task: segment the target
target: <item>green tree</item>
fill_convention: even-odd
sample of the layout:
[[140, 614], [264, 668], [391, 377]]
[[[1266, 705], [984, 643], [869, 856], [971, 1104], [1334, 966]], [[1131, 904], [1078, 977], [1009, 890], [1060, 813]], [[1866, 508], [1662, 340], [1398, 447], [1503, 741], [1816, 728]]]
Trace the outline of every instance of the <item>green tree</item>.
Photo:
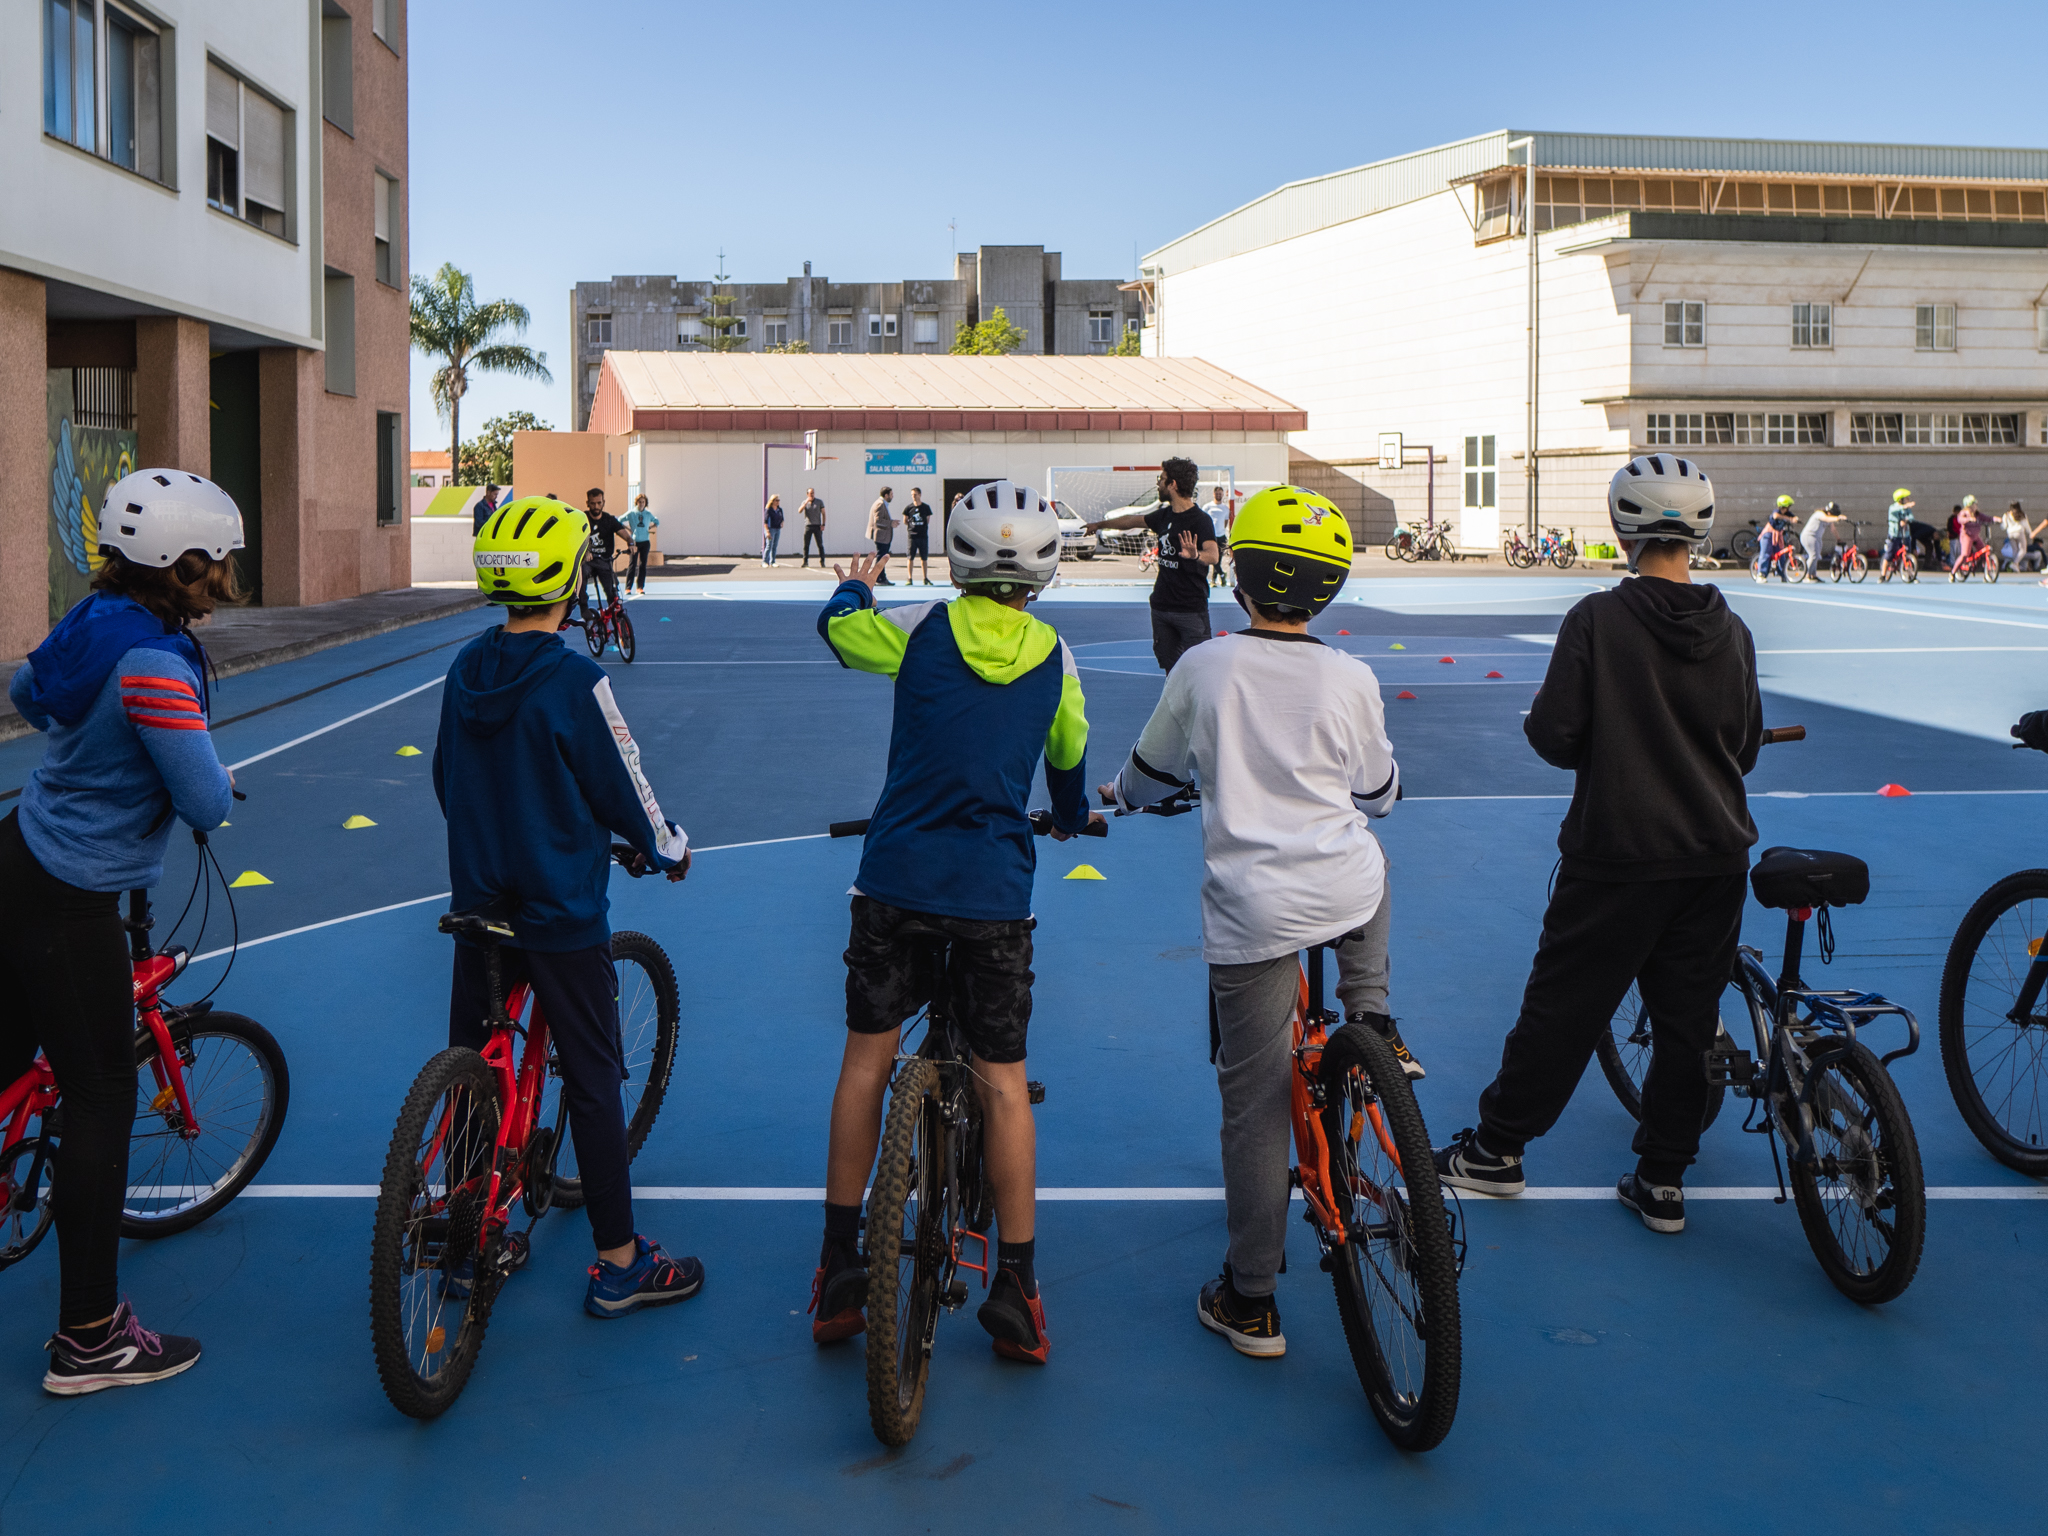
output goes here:
[[1026, 340], [1025, 330], [1011, 323], [1002, 307], [997, 306], [990, 318], [971, 326], [964, 322], [959, 326], [950, 350], [953, 355], [1006, 355], [1016, 352]]
[[467, 485], [480, 484], [513, 485], [512, 433], [522, 431], [551, 431], [551, 426], [528, 411], [516, 411], [486, 421], [479, 436], [462, 445], [460, 470], [456, 483]]
[[728, 294], [713, 294], [707, 300], [710, 310], [702, 323], [713, 333], [704, 344], [709, 350], [722, 353], [744, 349], [745, 344], [743, 337], [732, 334], [734, 328], [742, 324], [742, 319], [731, 314], [731, 309], [736, 300], [735, 296]]
[[1127, 329], [1122, 336], [1110, 355], [1121, 357], [1141, 357], [1141, 333], [1135, 329]]
[[813, 350], [806, 340], [798, 339], [783, 344], [767, 345], [762, 349], [764, 353], [807, 354]]
[[431, 376], [431, 395], [439, 414], [451, 423], [451, 462], [457, 484], [482, 483], [467, 479], [459, 431], [460, 406], [474, 373], [498, 373], [552, 383], [545, 356], [521, 344], [498, 341], [501, 332], [523, 333], [531, 321], [527, 308], [513, 300], [477, 301], [471, 277], [448, 262], [430, 277], [417, 274], [412, 277], [410, 325], [412, 347], [442, 361]]

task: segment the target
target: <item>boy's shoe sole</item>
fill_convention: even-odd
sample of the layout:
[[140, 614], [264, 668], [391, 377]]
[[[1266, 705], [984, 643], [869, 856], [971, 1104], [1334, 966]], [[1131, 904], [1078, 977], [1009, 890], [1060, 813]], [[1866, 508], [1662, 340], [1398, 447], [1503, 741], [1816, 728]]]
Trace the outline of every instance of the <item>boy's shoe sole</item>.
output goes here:
[[[1662, 1234], [1682, 1234], [1685, 1225], [1682, 1198], [1677, 1204], [1677, 1215], [1655, 1214], [1651, 1197], [1645, 1192], [1651, 1188], [1642, 1184], [1638, 1175], [1628, 1173], [1616, 1185], [1617, 1197], [1622, 1204], [1636, 1213], [1649, 1230]], [[1668, 1206], [1671, 1202], [1654, 1202]]]
[[60, 1376], [53, 1372], [47, 1372], [42, 1383], [44, 1390], [53, 1395], [66, 1396], [89, 1395], [109, 1388], [136, 1386], [161, 1381], [182, 1373], [197, 1363], [199, 1357], [195, 1356], [156, 1372], [141, 1374], [129, 1372], [72, 1376]]
[[1197, 1298], [1197, 1317], [1204, 1327], [1225, 1337], [1237, 1352], [1253, 1358], [1278, 1358], [1285, 1355], [1287, 1348], [1284, 1334], [1276, 1333], [1269, 1337], [1252, 1336], [1233, 1328], [1213, 1314], [1208, 1302], [1207, 1289]]

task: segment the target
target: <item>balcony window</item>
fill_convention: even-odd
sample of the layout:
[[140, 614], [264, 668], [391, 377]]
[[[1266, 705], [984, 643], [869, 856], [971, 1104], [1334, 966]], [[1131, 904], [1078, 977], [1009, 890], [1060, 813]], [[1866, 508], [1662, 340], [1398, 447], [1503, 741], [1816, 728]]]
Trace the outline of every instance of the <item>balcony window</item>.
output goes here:
[[292, 169], [293, 114], [210, 60], [207, 67], [206, 135], [207, 139], [207, 198], [210, 205], [284, 238], [292, 238], [287, 187]]

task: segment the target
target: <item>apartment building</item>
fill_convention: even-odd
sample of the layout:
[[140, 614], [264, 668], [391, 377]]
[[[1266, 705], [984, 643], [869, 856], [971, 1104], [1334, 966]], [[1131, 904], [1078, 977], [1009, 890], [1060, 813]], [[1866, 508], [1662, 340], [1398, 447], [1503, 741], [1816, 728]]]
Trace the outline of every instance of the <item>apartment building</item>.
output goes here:
[[134, 466], [165, 465], [211, 476], [235, 497], [245, 516], [244, 578], [264, 605], [297, 605], [410, 583], [405, 501], [407, 391], [405, 0], [136, 0], [45, 0], [9, 7], [0, 67], [9, 100], [41, 107], [0, 117], [0, 559], [0, 655], [22, 655], [83, 592], [99, 562], [96, 528], [105, 486]]
[[[1755, 518], [1783, 492], [1808, 504], [1832, 498], [1868, 523], [1899, 484], [1914, 488], [1924, 511], [1974, 494], [1990, 505], [2048, 493], [2048, 150], [1627, 137], [1507, 130], [1281, 188], [1153, 252], [1142, 264], [1147, 352], [1204, 358], [1285, 396], [1308, 411], [1309, 429], [1292, 436], [1297, 476], [1336, 493], [1377, 529], [1433, 509], [1470, 548], [1495, 546], [1503, 523], [1603, 527], [1606, 479], [1633, 452], [1687, 449], [1712, 473], [1723, 518]], [[1273, 314], [1316, 317], [1313, 325], [1272, 325]]]
[[576, 428], [588, 425], [604, 354], [610, 350], [707, 350], [718, 335], [730, 338], [741, 352], [777, 351], [798, 343], [812, 353], [945, 354], [961, 324], [976, 324], [999, 308], [1024, 334], [1020, 355], [1105, 355], [1141, 322], [1138, 298], [1120, 280], [1063, 278], [1061, 255], [1038, 246], [985, 246], [956, 256], [953, 278], [844, 283], [813, 275], [807, 261], [802, 275], [777, 283], [740, 283], [659, 276], [615, 276], [607, 282], [578, 282], [571, 294]]

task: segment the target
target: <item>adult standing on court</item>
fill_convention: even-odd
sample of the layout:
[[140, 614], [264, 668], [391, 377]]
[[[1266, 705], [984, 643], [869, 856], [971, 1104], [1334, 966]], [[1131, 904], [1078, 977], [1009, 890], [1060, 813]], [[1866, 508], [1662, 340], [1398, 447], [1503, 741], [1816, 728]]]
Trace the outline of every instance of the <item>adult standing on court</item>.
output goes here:
[[771, 494], [764, 510], [763, 528], [764, 532], [762, 562], [763, 567], [772, 567], [776, 562], [777, 548], [785, 517], [779, 494]]
[[144, 470], [109, 486], [103, 505], [126, 509], [99, 529], [105, 559], [86, 598], [74, 606], [11, 680], [10, 697], [24, 719], [48, 736], [44, 758], [0, 829], [0, 980], [10, 1004], [0, 1018], [0, 1084], [18, 1079], [41, 1048], [61, 1090], [63, 1127], [52, 1165], [52, 1195], [61, 1266], [59, 1317], [43, 1387], [64, 1396], [160, 1380], [188, 1369], [200, 1357], [199, 1341], [145, 1330], [119, 1292], [117, 1268], [137, 1086], [132, 970], [119, 893], [158, 885], [174, 819], [201, 830], [219, 826], [231, 806], [232, 777], [219, 761], [208, 729], [205, 655], [187, 625], [240, 596], [229, 554], [244, 545], [241, 517], [231, 497], [207, 480], [173, 470]]
[[487, 485], [484, 489], [484, 493], [473, 507], [473, 535], [481, 530], [484, 524], [497, 509], [499, 489], [496, 485]]
[[1823, 529], [1827, 524], [1844, 523], [1849, 521], [1846, 515], [1841, 513], [1837, 503], [1831, 501], [1824, 507], [1813, 512], [1806, 522], [1800, 535], [1800, 543], [1805, 555], [1807, 570], [1806, 580], [1819, 582], [1820, 540]]
[[917, 563], [922, 560], [924, 568], [924, 584], [931, 585], [929, 561], [929, 527], [933, 508], [923, 500], [921, 488], [913, 487], [910, 493], [911, 500], [904, 510], [903, 520], [907, 535], [906, 580], [914, 582]]
[[[891, 487], [884, 486], [870, 509], [867, 525], [867, 535], [874, 543], [876, 557], [886, 559], [891, 552], [896, 523], [892, 506], [893, 492]], [[892, 584], [886, 576], [878, 573], [875, 585]]]
[[[616, 538], [627, 531], [625, 524], [605, 510], [605, 492], [595, 487], [588, 490], [586, 496], [586, 515], [591, 527], [591, 556], [585, 561], [587, 573], [597, 581], [606, 604], [616, 601], [619, 595], [619, 584], [613, 566]], [[578, 598], [581, 614], [586, 621], [592, 617], [593, 610], [588, 597], [587, 581]]]
[[798, 509], [803, 519], [803, 551], [802, 568], [807, 568], [812, 545], [815, 541], [822, 568], [827, 561], [823, 535], [826, 515], [826, 506], [817, 496], [815, 488], [807, 488], [804, 501]]
[[1212, 503], [1204, 509], [1217, 533], [1218, 559], [1210, 574], [1211, 585], [1217, 587], [1231, 586], [1225, 563], [1228, 553], [1228, 533], [1232, 515], [1225, 503], [1222, 484], [1212, 486]]
[[659, 524], [660, 519], [649, 511], [648, 497], [644, 493], [636, 496], [634, 507], [624, 521], [632, 548], [628, 569], [626, 586], [629, 591], [637, 589], [640, 595], [645, 595], [645, 579], [650, 557], [652, 532]]
[[1090, 535], [1104, 528], [1120, 530], [1146, 527], [1159, 536], [1158, 572], [1150, 599], [1154, 653], [1161, 670], [1169, 673], [1183, 652], [1210, 637], [1207, 590], [1208, 570], [1220, 561], [1220, 550], [1212, 520], [1194, 501], [1198, 471], [1192, 460], [1176, 456], [1163, 462], [1157, 486], [1161, 504], [1153, 513], [1129, 514], [1086, 524]]

